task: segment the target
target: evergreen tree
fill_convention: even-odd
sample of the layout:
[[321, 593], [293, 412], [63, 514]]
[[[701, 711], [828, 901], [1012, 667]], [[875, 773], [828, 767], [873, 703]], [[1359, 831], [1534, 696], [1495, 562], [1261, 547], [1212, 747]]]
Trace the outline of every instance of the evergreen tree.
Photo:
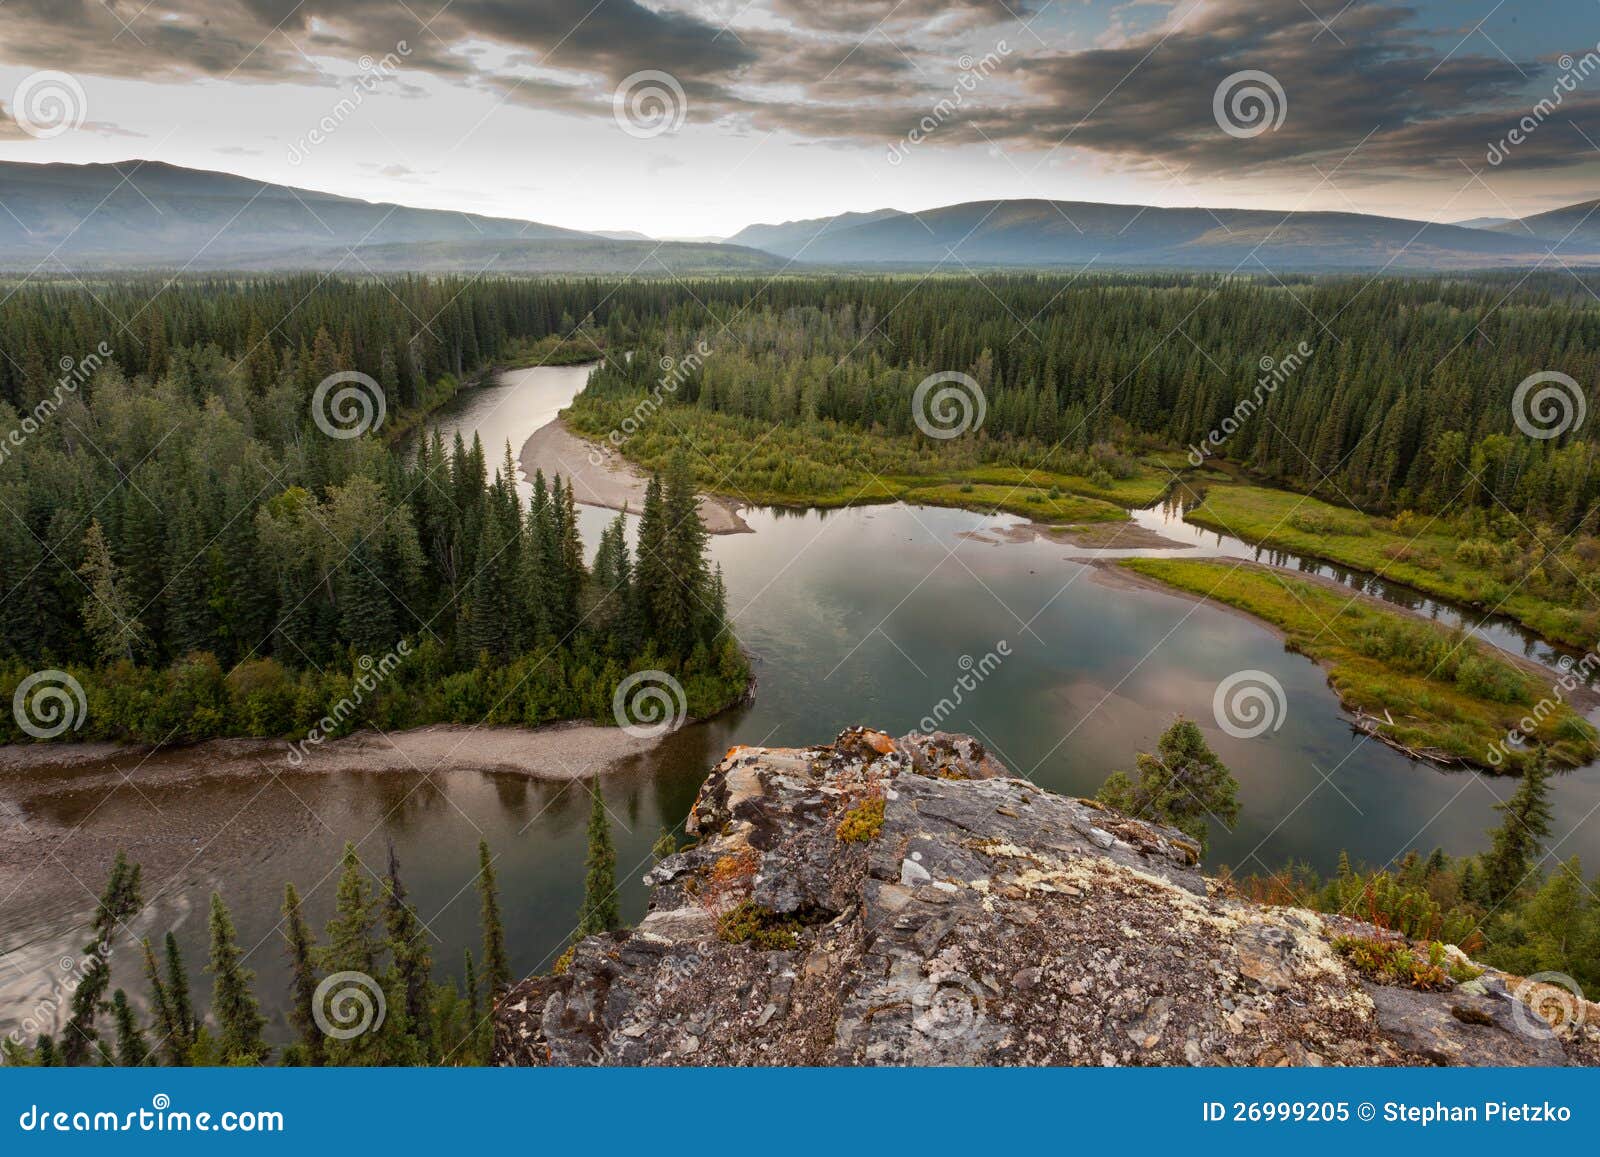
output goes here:
[[1534, 869], [1544, 841], [1550, 836], [1552, 815], [1549, 803], [1548, 765], [1541, 751], [1540, 757], [1529, 765], [1517, 789], [1510, 798], [1494, 806], [1505, 818], [1492, 833], [1492, 846], [1483, 861], [1483, 885], [1486, 899], [1491, 906], [1500, 904], [1524, 884]]
[[611, 931], [621, 927], [622, 923], [616, 883], [616, 857], [611, 834], [609, 818], [597, 780], [590, 783], [591, 811], [588, 827], [588, 847], [586, 859], [585, 889], [577, 932], [579, 937]]
[[98, 1013], [108, 1008], [106, 996], [110, 980], [110, 958], [115, 937], [142, 907], [139, 865], [129, 863], [122, 851], [117, 851], [111, 873], [91, 921], [92, 939], [82, 950], [86, 961], [80, 981], [72, 996], [70, 1014], [61, 1034], [60, 1058], [63, 1065], [74, 1066], [85, 1064], [93, 1050], [99, 1047], [95, 1023]]
[[1211, 751], [1197, 725], [1180, 715], [1160, 738], [1156, 754], [1140, 753], [1136, 758], [1137, 780], [1118, 770], [1109, 777], [1096, 797], [1102, 802], [1135, 817], [1172, 825], [1198, 842], [1203, 856], [1209, 842], [1208, 818], [1215, 818], [1224, 825], [1231, 825], [1238, 817], [1237, 782], [1219, 758]]
[[479, 840], [479, 870], [477, 883], [480, 899], [483, 946], [482, 954], [483, 978], [486, 985], [486, 1003], [491, 1009], [495, 999], [513, 980], [506, 948], [504, 929], [499, 909], [496, 879], [487, 841]]
[[386, 880], [385, 915], [390, 954], [397, 974], [398, 986], [404, 995], [404, 1012], [418, 1048], [424, 1056], [431, 1054], [431, 1039], [433, 987], [431, 980], [432, 962], [426, 931], [412, 906], [407, 902], [405, 890], [399, 876], [399, 865], [393, 842], [389, 846], [388, 876]]
[[324, 1037], [315, 1020], [315, 995], [318, 982], [315, 964], [316, 952], [313, 934], [305, 918], [300, 896], [292, 883], [286, 883], [283, 907], [285, 926], [284, 932], [291, 968], [289, 1018], [298, 1035], [305, 1063], [314, 1066], [322, 1064], [324, 1057]]
[[250, 988], [255, 974], [242, 966], [242, 956], [231, 917], [220, 895], [212, 893], [210, 912], [210, 958], [207, 970], [213, 976], [212, 1013], [218, 1025], [217, 1050], [222, 1064], [249, 1066], [263, 1063], [270, 1052], [262, 1036], [265, 1019]]
[[111, 1004], [117, 1037], [116, 1064], [126, 1067], [142, 1067], [148, 1063], [149, 1051], [142, 1032], [124, 991], [118, 987], [113, 994]]
[[82, 606], [84, 625], [93, 640], [97, 656], [105, 662], [121, 658], [133, 660], [137, 652], [143, 652], [148, 642], [131, 600], [127, 595], [99, 521], [95, 519], [91, 522], [83, 543], [85, 560], [79, 570], [89, 591]]

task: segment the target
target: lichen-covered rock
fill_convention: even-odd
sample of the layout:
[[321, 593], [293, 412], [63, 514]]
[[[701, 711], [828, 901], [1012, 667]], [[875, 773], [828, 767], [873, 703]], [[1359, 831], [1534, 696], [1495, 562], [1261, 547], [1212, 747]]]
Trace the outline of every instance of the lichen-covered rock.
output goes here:
[[1381, 987], [1356, 971], [1334, 946], [1336, 938], [1384, 933], [1303, 910], [1258, 906], [1230, 897], [1199, 873], [1197, 846], [1178, 832], [1014, 779], [976, 740], [943, 733], [902, 738], [857, 727], [827, 746], [802, 749], [733, 748], [707, 778], [686, 827], [697, 844], [659, 862], [644, 878], [654, 887], [649, 913], [636, 929], [582, 940], [561, 975], [530, 978], [512, 989], [497, 1007], [496, 1058], [506, 1064], [1017, 1064], [1206, 1064], [1227, 1065], [1596, 1063], [1600, 1008], [1558, 1034], [1527, 1009], [1497, 973], [1435, 991]]

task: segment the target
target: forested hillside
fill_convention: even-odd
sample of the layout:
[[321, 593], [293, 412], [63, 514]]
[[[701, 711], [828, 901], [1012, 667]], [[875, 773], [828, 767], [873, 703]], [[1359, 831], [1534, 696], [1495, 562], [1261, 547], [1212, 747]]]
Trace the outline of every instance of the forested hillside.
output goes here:
[[[191, 739], [220, 734], [288, 734], [308, 728], [350, 692], [352, 678], [381, 668], [382, 678], [342, 730], [370, 721], [389, 727], [444, 720], [536, 723], [577, 717], [611, 722], [613, 690], [629, 671], [660, 668], [681, 681], [692, 713], [709, 714], [744, 692], [744, 661], [723, 620], [720, 580], [708, 570], [690, 475], [680, 467], [655, 489], [642, 553], [634, 560], [618, 526], [607, 533], [591, 569], [578, 537], [572, 492], [561, 479], [536, 478], [531, 508], [518, 499], [510, 457], [491, 475], [483, 446], [384, 438], [470, 371], [572, 322], [563, 309], [585, 302], [585, 289], [508, 284], [475, 294], [463, 283], [273, 283], [204, 291], [177, 286], [112, 333], [103, 310], [150, 300], [145, 286], [105, 287], [98, 303], [86, 291], [27, 290], [11, 298], [0, 317], [11, 359], [0, 411], [0, 551], [8, 562], [0, 606], [0, 685], [7, 695], [29, 671], [65, 667], [88, 691], [94, 706], [77, 738]], [[343, 416], [321, 384], [347, 371], [370, 372], [387, 394], [385, 424], [372, 397]], [[0, 739], [22, 739], [20, 717], [7, 716]], [[353, 415], [365, 425], [345, 430], [329, 423]]]

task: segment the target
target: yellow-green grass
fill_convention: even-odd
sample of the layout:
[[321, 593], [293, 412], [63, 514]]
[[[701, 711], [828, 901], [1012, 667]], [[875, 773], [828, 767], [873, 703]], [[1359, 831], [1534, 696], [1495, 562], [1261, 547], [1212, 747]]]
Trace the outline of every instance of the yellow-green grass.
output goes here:
[[1411, 515], [1398, 521], [1372, 516], [1299, 494], [1240, 483], [1221, 483], [1209, 485], [1202, 503], [1186, 512], [1188, 521], [1250, 541], [1311, 556], [1371, 572], [1435, 596], [1504, 614], [1548, 639], [1572, 646], [1589, 647], [1600, 632], [1600, 612], [1561, 605], [1529, 589], [1503, 580], [1494, 564], [1484, 565], [1457, 556], [1460, 538], [1447, 520]]
[[1051, 495], [1047, 490], [996, 484], [950, 483], [906, 489], [898, 496], [907, 503], [988, 511], [1001, 510], [1038, 521], [1059, 524], [1076, 524], [1124, 520], [1128, 517], [1125, 509], [1100, 500], [1071, 494]]
[[1047, 490], [1054, 487], [1066, 493], [1082, 495], [1126, 507], [1141, 507], [1150, 505], [1161, 499], [1173, 480], [1173, 475], [1157, 466], [1147, 467], [1142, 464], [1139, 472], [1129, 479], [1114, 479], [1107, 485], [1100, 485], [1080, 475], [1057, 473], [1046, 470], [997, 465], [980, 466], [960, 471], [958, 481], [1006, 486], [1022, 486]]
[[[1577, 767], [1598, 754], [1596, 730], [1530, 671], [1503, 658], [1489, 648], [1431, 622], [1387, 608], [1367, 598], [1265, 568], [1219, 560], [1128, 559], [1120, 565], [1165, 584], [1217, 600], [1255, 616], [1281, 630], [1289, 647], [1326, 666], [1328, 681], [1346, 707], [1375, 721], [1379, 736], [1407, 750], [1498, 771], [1520, 771], [1542, 742], [1555, 766]], [[1530, 738], [1522, 747], [1506, 742], [1512, 730]]]
[[1003, 509], [1031, 518], [1054, 522], [1105, 521], [1127, 517], [1121, 507], [1150, 504], [1164, 494], [1171, 476], [1157, 467], [1141, 467], [1132, 479], [1094, 481], [1084, 476], [977, 461], [980, 445], [973, 439], [936, 440], [918, 436], [899, 436], [823, 421], [776, 424], [679, 404], [645, 407], [640, 398], [600, 397], [584, 391], [562, 415], [576, 433], [601, 441], [620, 428], [631, 431], [620, 447], [624, 455], [648, 469], [663, 470], [679, 450], [692, 446], [689, 461], [702, 490], [754, 503], [784, 506], [827, 507], [899, 500], [983, 510]]

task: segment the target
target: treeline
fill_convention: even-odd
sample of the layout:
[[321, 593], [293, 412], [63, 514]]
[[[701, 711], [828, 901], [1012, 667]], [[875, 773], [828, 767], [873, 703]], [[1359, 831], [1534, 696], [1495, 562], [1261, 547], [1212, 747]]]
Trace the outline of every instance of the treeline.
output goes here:
[[1354, 868], [1343, 855], [1335, 875], [1326, 879], [1305, 865], [1294, 865], [1269, 875], [1243, 877], [1232, 882], [1257, 902], [1299, 906], [1362, 920], [1417, 940], [1455, 944], [1480, 961], [1519, 976], [1556, 972], [1572, 978], [1592, 1000], [1600, 996], [1600, 880], [1587, 882], [1577, 855], [1546, 870], [1541, 864], [1552, 832], [1547, 769], [1541, 762], [1526, 772], [1515, 793], [1496, 807], [1504, 818], [1491, 834], [1491, 849], [1478, 856], [1450, 856], [1438, 848], [1426, 855], [1411, 851], [1390, 868]]
[[[487, 1065], [492, 1051], [494, 1004], [515, 981], [500, 913], [496, 875], [487, 843], [479, 841], [476, 879], [482, 940], [478, 956], [465, 948], [462, 972], [438, 981], [428, 930], [408, 898], [392, 844], [384, 874], [371, 872], [348, 842], [342, 855], [332, 917], [319, 938], [309, 924], [302, 898], [292, 883], [286, 884], [276, 938], [291, 967], [284, 1026], [264, 1013], [229, 910], [220, 894], [212, 893], [208, 919], [209, 951], [204, 970], [212, 978], [209, 1005], [203, 1008], [192, 991], [190, 973], [175, 935], [168, 931], [158, 948], [148, 937], [134, 945], [128, 927], [144, 907], [140, 867], [118, 852], [64, 1000], [40, 1011], [58, 1031], [25, 1025], [0, 1044], [5, 1064], [40, 1066], [258, 1066]], [[597, 782], [592, 782], [584, 897], [571, 940], [621, 927], [610, 822]], [[112, 988], [111, 960], [120, 948], [137, 948], [142, 962], [146, 1016], [123, 987]], [[674, 836], [664, 831], [655, 849], [658, 857], [674, 850]], [[282, 1028], [292, 1040], [279, 1049], [269, 1042]]]
[[[1561, 371], [1577, 381], [1591, 410], [1600, 373], [1600, 314], [1577, 288], [1543, 278], [1319, 279], [1291, 284], [1223, 277], [1083, 278], [1012, 276], [909, 284], [886, 279], [780, 283], [745, 298], [726, 286], [701, 286], [640, 332], [637, 356], [597, 373], [589, 393], [619, 400], [652, 392], [663, 376], [661, 358], [692, 367], [664, 399], [747, 424], [751, 437], [779, 424], [915, 435], [911, 393], [930, 372], [953, 370], [971, 374], [984, 391], [987, 414], [968, 451], [982, 459], [1040, 465], [1051, 450], [1083, 454], [1106, 442], [1187, 447], [1222, 429], [1243, 398], [1255, 401], [1217, 452], [1268, 478], [1377, 511], [1506, 510], [1565, 529], [1593, 528], [1600, 487], [1593, 421], [1544, 440], [1523, 435], [1513, 416], [1513, 398], [1522, 380], [1537, 371]], [[925, 440], [900, 455], [909, 466], [963, 453]], [[1270, 389], [1261, 389], [1264, 359], [1291, 366]]]
[[[7, 559], [5, 590], [0, 592], [0, 688], [8, 696], [30, 672], [66, 669], [85, 689], [91, 710], [71, 738], [193, 739], [222, 734], [285, 735], [311, 726], [386, 654], [406, 653], [339, 730], [370, 721], [393, 727], [445, 720], [538, 723], [567, 718], [610, 719], [612, 690], [630, 670], [661, 668], [684, 684], [692, 714], [708, 714], [743, 692], [744, 661], [724, 622], [721, 581], [709, 568], [690, 475], [681, 466], [654, 488], [636, 558], [617, 525], [608, 530], [592, 569], [586, 565], [571, 489], [560, 479], [536, 479], [531, 505], [520, 501], [510, 455], [491, 476], [482, 447], [434, 438], [413, 447], [328, 435], [309, 408], [316, 384], [352, 363], [328, 328], [319, 327], [304, 354], [285, 349], [264, 382], [214, 344], [170, 345], [162, 373], [131, 378], [111, 360], [30, 425], [0, 405], [0, 431], [18, 431], [0, 468], [0, 555]], [[194, 325], [240, 320], [225, 305], [250, 299], [246, 293], [195, 302]], [[19, 712], [0, 719], [0, 742], [27, 737]], [[356, 313], [371, 299], [368, 288], [347, 287], [339, 300]], [[39, 292], [71, 317], [56, 291]]]
[[[63, 358], [80, 360], [105, 340], [123, 373], [157, 379], [174, 374], [197, 402], [212, 388], [216, 362], [238, 368], [248, 392], [265, 398], [293, 378], [298, 401], [329, 367], [370, 373], [403, 407], [423, 400], [432, 381], [466, 373], [527, 344], [582, 331], [636, 356], [613, 360], [591, 387], [598, 396], [643, 395], [661, 383], [663, 356], [689, 368], [665, 399], [752, 423], [834, 424], [879, 434], [914, 435], [910, 393], [932, 371], [972, 373], [986, 393], [987, 414], [977, 439], [986, 458], [1036, 464], [1051, 447], [1082, 454], [1105, 442], [1140, 438], [1180, 447], [1202, 442], [1249, 397], [1258, 402], [1217, 452], [1274, 479], [1376, 511], [1504, 508], [1564, 529], [1591, 524], [1600, 493], [1593, 422], [1543, 440], [1522, 435], [1513, 417], [1513, 395], [1529, 374], [1557, 370], [1578, 381], [1591, 410], [1600, 369], [1600, 318], [1584, 285], [1568, 275], [1271, 279], [1178, 274], [907, 279], [852, 277], [670, 281], [387, 279], [182, 280], [156, 295], [161, 283], [117, 282], [88, 293], [66, 286], [25, 287], [0, 304], [0, 398], [23, 410], [51, 391]], [[1265, 392], [1263, 358], [1290, 368]]]

